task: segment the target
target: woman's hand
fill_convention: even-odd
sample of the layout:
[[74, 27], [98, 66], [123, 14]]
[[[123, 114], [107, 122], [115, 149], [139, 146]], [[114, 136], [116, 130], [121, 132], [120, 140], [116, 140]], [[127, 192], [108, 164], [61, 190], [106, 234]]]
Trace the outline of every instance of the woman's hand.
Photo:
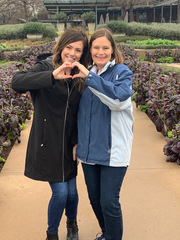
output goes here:
[[78, 144], [74, 145], [73, 150], [73, 160], [76, 161], [77, 161], [77, 166], [79, 163], [76, 155], [76, 151], [77, 145]]
[[72, 62], [72, 68], [77, 67], [79, 69], [79, 73], [76, 74], [72, 76], [72, 79], [79, 77], [82, 78], [86, 78], [88, 76], [89, 72], [89, 70], [83, 65], [78, 62], [74, 62], [73, 64]]
[[71, 78], [73, 77], [69, 74], [67, 74], [71, 72], [72, 64], [68, 62], [64, 62], [61, 66], [54, 70], [52, 73], [55, 79], [60, 79]]

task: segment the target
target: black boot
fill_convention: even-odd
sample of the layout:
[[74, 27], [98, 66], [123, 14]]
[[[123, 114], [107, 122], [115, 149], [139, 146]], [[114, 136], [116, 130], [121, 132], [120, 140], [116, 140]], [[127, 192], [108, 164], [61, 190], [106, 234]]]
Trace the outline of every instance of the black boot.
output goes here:
[[59, 234], [54, 234], [48, 233], [48, 230], [47, 232], [47, 236], [46, 240], [59, 240], [58, 235]]
[[79, 239], [78, 232], [78, 228], [76, 219], [72, 221], [67, 220], [67, 240], [77, 240]]

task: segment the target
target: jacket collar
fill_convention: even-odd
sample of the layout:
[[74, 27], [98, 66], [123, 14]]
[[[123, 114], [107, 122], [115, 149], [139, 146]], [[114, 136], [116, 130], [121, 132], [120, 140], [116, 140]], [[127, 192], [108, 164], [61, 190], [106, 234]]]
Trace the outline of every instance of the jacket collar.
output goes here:
[[97, 65], [93, 64], [95, 65], [91, 65], [93, 66], [90, 68], [91, 71], [96, 73], [99, 75], [106, 71], [108, 68], [109, 67], [111, 67], [115, 65], [115, 58], [113, 61], [109, 61], [103, 68], [104, 69], [102, 69], [97, 73]]

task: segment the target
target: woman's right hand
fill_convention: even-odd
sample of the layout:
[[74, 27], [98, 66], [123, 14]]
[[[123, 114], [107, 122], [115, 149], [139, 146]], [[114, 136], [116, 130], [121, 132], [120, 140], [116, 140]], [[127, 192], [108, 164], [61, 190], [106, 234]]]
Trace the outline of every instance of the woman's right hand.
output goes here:
[[58, 80], [58, 79], [71, 78], [73, 77], [69, 74], [66, 74], [72, 71], [71, 70], [71, 63], [67, 62], [64, 62], [64, 63], [52, 72], [52, 73], [54, 77], [54, 78]]
[[78, 144], [74, 145], [73, 150], [73, 160], [76, 161], [77, 161], [77, 166], [79, 164], [78, 157], [77, 159], [76, 152], [77, 145]]
[[74, 75], [73, 75], [72, 79], [79, 77], [82, 78], [86, 78], [88, 76], [89, 72], [89, 71], [85, 66], [78, 62], [74, 62], [73, 64], [72, 62], [72, 68], [77, 67], [79, 71], [79, 73], [78, 73]]

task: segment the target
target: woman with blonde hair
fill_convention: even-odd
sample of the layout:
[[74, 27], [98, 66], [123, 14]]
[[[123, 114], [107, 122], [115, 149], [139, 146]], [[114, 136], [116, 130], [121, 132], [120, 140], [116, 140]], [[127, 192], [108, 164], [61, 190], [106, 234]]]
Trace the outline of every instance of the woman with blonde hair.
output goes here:
[[123, 58], [121, 53], [118, 49], [111, 33], [108, 29], [104, 28], [95, 31], [92, 35], [90, 41], [90, 50], [92, 66], [88, 69], [81, 64], [76, 62], [72, 65], [78, 67], [79, 73], [73, 77], [86, 77], [85, 84], [86, 88], [83, 93], [80, 101], [78, 113], [78, 143], [74, 159], [78, 158], [82, 163], [86, 183], [89, 197], [92, 207], [99, 224], [102, 231], [101, 235], [96, 237], [96, 240], [121, 240], [123, 232], [123, 225], [121, 207], [119, 200], [121, 186], [130, 161], [133, 133], [133, 126], [132, 103], [131, 99], [133, 92], [131, 88], [132, 80], [132, 73], [127, 66], [123, 64]]

